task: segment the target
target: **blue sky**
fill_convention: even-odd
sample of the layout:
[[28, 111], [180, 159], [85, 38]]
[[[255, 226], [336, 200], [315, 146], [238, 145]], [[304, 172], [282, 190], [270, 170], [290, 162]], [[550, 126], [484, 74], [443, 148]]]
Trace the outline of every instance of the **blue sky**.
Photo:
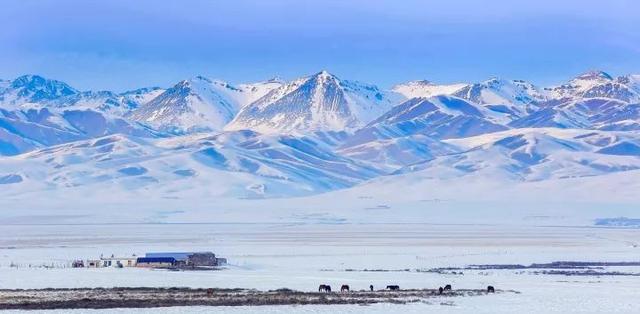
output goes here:
[[83, 0], [3, 0], [0, 12], [0, 78], [10, 79], [27, 72], [63, 80], [80, 89], [110, 89], [118, 91], [149, 85], [168, 86], [179, 80], [197, 75], [220, 78], [236, 83], [263, 80], [275, 76], [289, 79], [326, 69], [340, 77], [370, 82], [385, 87], [408, 80], [427, 79], [438, 82], [477, 81], [493, 76], [529, 80], [542, 85], [558, 83], [588, 69], [602, 69], [614, 75], [640, 72], [640, 1], [622, 0], [592, 1], [553, 1], [391, 0], [310, 1], [296, 0], [171, 1], [121, 0], [99, 1]]

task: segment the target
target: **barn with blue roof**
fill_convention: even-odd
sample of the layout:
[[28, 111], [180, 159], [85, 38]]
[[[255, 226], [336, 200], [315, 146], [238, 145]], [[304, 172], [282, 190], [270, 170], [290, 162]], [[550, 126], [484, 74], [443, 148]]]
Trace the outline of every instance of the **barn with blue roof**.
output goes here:
[[173, 267], [177, 265], [177, 260], [172, 257], [139, 257], [136, 262], [136, 266], [141, 267], [160, 268], [164, 268]]

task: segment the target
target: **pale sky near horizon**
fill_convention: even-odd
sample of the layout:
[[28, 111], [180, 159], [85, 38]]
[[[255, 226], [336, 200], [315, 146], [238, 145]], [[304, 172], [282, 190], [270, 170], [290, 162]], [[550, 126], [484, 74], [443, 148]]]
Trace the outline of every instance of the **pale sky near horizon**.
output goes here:
[[120, 91], [146, 86], [169, 86], [180, 80], [198, 75], [222, 79], [235, 83], [263, 80], [275, 76], [290, 79], [326, 69], [340, 77], [373, 83], [383, 87], [410, 80], [425, 79], [443, 83], [483, 80], [494, 76], [528, 80], [541, 85], [557, 84], [589, 69], [601, 69], [615, 75], [640, 72], [640, 1], [623, 0], [507, 1], [442, 0], [432, 1], [406, 0], [297, 1], [293, 0], [176, 1], [122, 0], [103, 1], [79, 0], [4, 0], [0, 12], [0, 79], [11, 79], [23, 74], [37, 74], [65, 81], [78, 89], [106, 89]]

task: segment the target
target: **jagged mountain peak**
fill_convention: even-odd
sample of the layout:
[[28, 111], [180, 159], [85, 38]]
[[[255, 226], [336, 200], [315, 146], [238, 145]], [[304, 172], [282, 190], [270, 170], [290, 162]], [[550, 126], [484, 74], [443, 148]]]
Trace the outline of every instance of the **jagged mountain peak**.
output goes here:
[[215, 79], [200, 75], [198, 75], [193, 77], [179, 82], [171, 88], [175, 90], [180, 89], [186, 92], [195, 94], [202, 93], [207, 91], [212, 91], [218, 93], [235, 93], [244, 91], [240, 86], [235, 86], [226, 81], [219, 79]]
[[601, 98], [621, 100], [628, 103], [640, 101], [640, 87], [632, 76], [625, 76], [614, 78], [610, 75], [602, 71], [596, 70], [592, 70], [584, 73], [571, 80], [567, 83], [549, 89], [553, 94], [554, 98], [566, 101], [574, 101], [582, 99]]
[[338, 77], [332, 74], [325, 70], [316, 73], [308, 77], [307, 83], [312, 82], [320, 84], [333, 83], [339, 84], [340, 80]]
[[201, 75], [197, 75], [187, 79], [183, 80], [174, 85], [178, 87], [189, 88], [194, 88], [202, 86], [211, 85], [226, 87], [234, 87], [227, 82], [220, 79], [215, 79]]
[[332, 78], [336, 76], [332, 74], [328, 71], [323, 69], [324, 70], [322, 70], [318, 72], [311, 76], [314, 76], [326, 78]]
[[469, 85], [465, 83], [442, 84], [438, 84], [424, 78], [423, 80], [417, 80], [395, 85], [391, 89], [392, 91], [401, 95], [408, 99], [422, 97], [428, 98], [429, 97], [441, 95], [452, 94]]
[[279, 83], [264, 83], [233, 85], [221, 80], [212, 79], [202, 76], [197, 76], [181, 81], [128, 115], [133, 119], [164, 131], [175, 133], [184, 133], [206, 131], [219, 131], [234, 118], [239, 109], [275, 88], [280, 87]]
[[332, 74], [325, 70], [316, 73], [310, 76], [309, 75], [303, 85], [311, 86], [312, 85], [318, 88], [322, 88], [326, 85], [333, 84], [338, 87], [342, 84], [342, 80], [341, 80], [336, 76]]
[[414, 80], [395, 85], [391, 88], [394, 90], [401, 87], [407, 86], [420, 87], [432, 86], [436, 86], [439, 85], [430, 80], [426, 79], [422, 79], [420, 80]]
[[480, 83], [479, 84], [491, 85], [494, 84], [503, 84], [507, 82], [507, 80], [505, 80], [497, 76], [492, 76], [487, 79], [483, 81]]
[[13, 88], [19, 88], [23, 87], [30, 88], [48, 88], [52, 89], [54, 88], [62, 92], [68, 94], [75, 93], [78, 91], [67, 84], [61, 81], [46, 78], [42, 76], [38, 75], [30, 74], [20, 76], [12, 81], [11, 86]]
[[523, 80], [508, 80], [495, 77], [478, 83], [468, 85], [453, 93], [453, 95], [483, 106], [492, 111], [495, 117], [505, 123], [521, 117], [534, 111], [538, 110], [539, 104], [547, 100], [547, 95], [543, 90], [532, 84]]
[[605, 72], [600, 70], [590, 70], [579, 75], [574, 79], [577, 80], [602, 80], [609, 81], [614, 79], [612, 76]]
[[392, 102], [375, 86], [352, 81], [343, 80], [324, 70], [311, 75], [294, 80], [277, 88], [251, 104], [243, 108], [232, 122], [226, 128], [230, 130], [251, 129], [266, 133], [309, 131], [324, 131], [352, 129], [363, 125], [375, 118], [392, 106]]
[[133, 120], [144, 123], [161, 130], [174, 133], [179, 133], [212, 130], [220, 130], [227, 122], [231, 120], [237, 111], [238, 106], [234, 101], [223, 94], [213, 85], [211, 80], [200, 75], [191, 79], [181, 81], [139, 108], [131, 112], [128, 116]]
[[0, 90], [0, 102], [14, 105], [18, 105], [26, 103], [33, 103], [46, 101], [70, 95], [77, 94], [79, 91], [65, 83], [61, 81], [50, 79], [37, 75], [30, 75], [21, 76], [9, 82], [4, 89]]
[[152, 86], [150, 87], [144, 87], [126, 91], [121, 93], [121, 95], [140, 94], [154, 91], [161, 90], [162, 90], [162, 88], [157, 86]]
[[206, 77], [202, 76], [196, 76], [191, 78], [183, 80], [182, 80], [175, 84], [172, 88], [175, 89], [190, 89], [196, 87], [200, 85], [212, 84], [212, 80]]
[[417, 80], [409, 82], [410, 83], [412, 83], [416, 85], [435, 85], [434, 82], [431, 81], [426, 79], [421, 79], [423, 80]]
[[274, 76], [266, 80], [264, 80], [264, 83], [284, 83], [285, 81], [279, 76]]
[[203, 81], [211, 83], [212, 81], [211, 79], [202, 75], [198, 75], [187, 81]]

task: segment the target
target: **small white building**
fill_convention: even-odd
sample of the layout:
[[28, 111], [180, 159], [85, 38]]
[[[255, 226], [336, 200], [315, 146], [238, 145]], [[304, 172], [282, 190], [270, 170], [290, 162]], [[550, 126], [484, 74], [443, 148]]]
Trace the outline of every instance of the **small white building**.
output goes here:
[[130, 257], [117, 257], [113, 255], [110, 257], [101, 257], [100, 260], [100, 266], [97, 267], [114, 267], [118, 268], [129, 267], [135, 267], [136, 265], [137, 257], [134, 256]]

